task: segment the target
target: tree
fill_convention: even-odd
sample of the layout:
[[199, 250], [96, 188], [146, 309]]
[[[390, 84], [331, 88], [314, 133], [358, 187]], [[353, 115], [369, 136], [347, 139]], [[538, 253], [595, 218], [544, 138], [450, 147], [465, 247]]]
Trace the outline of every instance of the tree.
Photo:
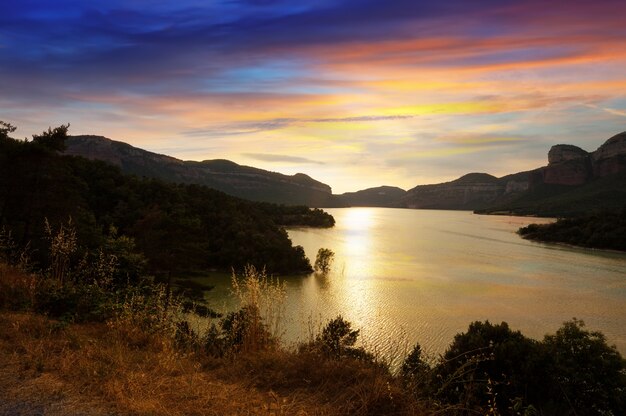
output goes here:
[[547, 335], [544, 339], [543, 344], [546, 353], [550, 358], [548, 383], [544, 382], [544, 386], [550, 389], [549, 396], [556, 400], [553, 404], [555, 414], [569, 415], [598, 414], [613, 415], [626, 414], [626, 377], [624, 360], [614, 346], [607, 345], [605, 336], [601, 333], [586, 331], [584, 321], [575, 319], [567, 322], [553, 335]]
[[320, 248], [317, 254], [314, 266], [315, 271], [323, 274], [327, 274], [329, 272], [333, 262], [335, 253], [331, 250], [326, 248]]
[[9, 138], [8, 134], [14, 132], [17, 128], [9, 123], [0, 120], [0, 139], [5, 139]]
[[440, 394], [444, 400], [469, 408], [480, 408], [491, 405], [500, 409], [507, 409], [515, 398], [521, 397], [525, 403], [535, 403], [536, 391], [542, 383], [543, 370], [540, 363], [538, 343], [526, 337], [519, 332], [511, 330], [506, 322], [492, 325], [489, 321], [481, 322], [477, 321], [471, 323], [466, 333], [457, 334], [435, 370], [437, 376], [441, 383]]
[[421, 347], [417, 342], [405, 359], [401, 367], [401, 374], [406, 383], [418, 393], [417, 389], [421, 392], [427, 390], [430, 381], [431, 369], [428, 363], [423, 359]]
[[306, 348], [320, 352], [328, 357], [336, 359], [347, 357], [368, 361], [374, 361], [374, 356], [361, 347], [354, 347], [359, 335], [360, 330], [353, 330], [351, 323], [340, 315], [333, 319], [323, 328], [322, 333], [317, 336], [314, 342], [310, 343]]
[[51, 128], [39, 135], [33, 135], [33, 142], [39, 144], [48, 149], [57, 151], [61, 151], [65, 150], [65, 141], [67, 138], [67, 133], [70, 125], [69, 123], [66, 125], [62, 125], [53, 129]]

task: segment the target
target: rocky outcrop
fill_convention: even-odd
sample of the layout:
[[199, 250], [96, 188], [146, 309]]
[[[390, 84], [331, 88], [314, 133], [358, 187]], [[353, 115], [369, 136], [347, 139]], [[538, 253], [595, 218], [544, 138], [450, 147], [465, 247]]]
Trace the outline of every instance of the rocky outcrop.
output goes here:
[[565, 162], [572, 161], [578, 161], [587, 158], [589, 154], [584, 150], [576, 146], [572, 145], [562, 144], [557, 144], [559, 145], [552, 146], [548, 153], [548, 161], [549, 165], [553, 165]]
[[[498, 178], [485, 174], [472, 173], [450, 182], [440, 184], [418, 186], [410, 190], [401, 199], [401, 206], [412, 208], [457, 209], [467, 209], [478, 210], [493, 206], [504, 205], [536, 189], [545, 189], [545, 186], [557, 186], [572, 188], [590, 183], [592, 181], [622, 172], [626, 172], [626, 131], [609, 139], [595, 151], [590, 153], [574, 145], [561, 144], [553, 146], [548, 153], [548, 165], [531, 171], [514, 174]], [[532, 198], [541, 198], [536, 195]], [[551, 188], [556, 192], [556, 188]]]
[[538, 183], [573, 186], [585, 184], [594, 179], [600, 178], [615, 174], [626, 170], [626, 132], [612, 137], [608, 140], [595, 151], [590, 153], [573, 145], [556, 145], [551, 148], [548, 155], [549, 166], [538, 169], [538, 174], [533, 176], [535, 180], [534, 185]]
[[300, 173], [291, 176], [237, 164], [228, 160], [183, 161], [172, 157], [154, 153], [137, 148], [125, 143], [111, 140], [100, 136], [71, 136], [66, 143], [67, 147], [65, 154], [100, 160], [116, 165], [124, 172], [139, 176], [152, 177], [172, 182], [198, 184], [207, 186], [244, 199], [295, 205], [303, 204], [313, 206], [323, 206], [332, 195], [330, 186], [315, 180], [307, 175]]
[[542, 183], [562, 185], [579, 185], [585, 183], [590, 179], [592, 175], [590, 154], [584, 150], [574, 145], [559, 144], [552, 147], [548, 154], [548, 166], [540, 169], [541, 175], [533, 175], [534, 178], [539, 178]]
[[603, 177], [621, 172], [626, 171], [626, 132], [624, 132], [614, 136], [608, 140], [594, 152], [591, 154], [593, 175], [599, 177]]

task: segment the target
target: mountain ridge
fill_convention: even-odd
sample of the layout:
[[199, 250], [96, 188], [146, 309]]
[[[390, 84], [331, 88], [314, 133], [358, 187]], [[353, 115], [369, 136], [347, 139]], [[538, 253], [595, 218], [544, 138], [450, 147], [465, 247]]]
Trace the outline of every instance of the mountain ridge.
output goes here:
[[[241, 198], [292, 205], [302, 204], [317, 207], [340, 207], [361, 206], [432, 209], [472, 210], [485, 213], [542, 214], [551, 215], [574, 214], [571, 207], [566, 207], [554, 199], [559, 195], [572, 194], [562, 198], [572, 204], [584, 200], [582, 208], [600, 208], [602, 200], [594, 204], [590, 195], [601, 195], [603, 189], [594, 189], [594, 185], [604, 187], [618, 197], [617, 206], [621, 206], [621, 174], [626, 171], [626, 131], [610, 137], [594, 151], [588, 152], [572, 144], [558, 144], [551, 147], [547, 153], [548, 164], [535, 169], [496, 177], [487, 173], [477, 172], [468, 173], [454, 180], [437, 184], [418, 185], [408, 190], [392, 186], [381, 186], [333, 195], [331, 187], [303, 173], [285, 175], [235, 163], [224, 159], [197, 161], [183, 161], [170, 156], [157, 154], [100, 136], [73, 136], [68, 140], [66, 154], [102, 160], [115, 164], [129, 173], [177, 182], [202, 184]], [[609, 205], [616, 205], [614, 200]]]
[[124, 172], [141, 176], [152, 177], [173, 182], [205, 185], [237, 197], [264, 202], [317, 206], [330, 197], [332, 191], [330, 186], [318, 181], [303, 173], [299, 173], [291, 176], [243, 165], [224, 159], [197, 161], [184, 161], [173, 157], [144, 150], [123, 142], [112, 140], [102, 136], [88, 135], [72, 136], [67, 139], [65, 154], [100, 160], [113, 164], [121, 168]]

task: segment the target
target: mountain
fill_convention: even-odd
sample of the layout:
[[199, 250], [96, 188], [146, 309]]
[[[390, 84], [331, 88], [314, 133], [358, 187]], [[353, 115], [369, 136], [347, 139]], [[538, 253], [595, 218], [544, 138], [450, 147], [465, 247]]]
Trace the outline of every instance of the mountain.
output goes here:
[[618, 209], [626, 207], [626, 131], [609, 139], [593, 152], [588, 152], [575, 146], [561, 144], [552, 147], [548, 154], [548, 165], [528, 172], [527, 190], [507, 199], [496, 199], [488, 208], [476, 208], [482, 213], [509, 213], [525, 215], [566, 216], [577, 215], [600, 209]]
[[66, 154], [106, 161], [120, 167], [123, 172], [180, 183], [201, 184], [241, 198], [292, 205], [302, 204], [317, 207], [338, 207], [359, 206], [473, 210], [483, 213], [504, 213], [553, 216], [574, 215], [593, 209], [626, 207], [626, 131], [609, 139], [596, 150], [591, 153], [570, 144], [557, 144], [548, 151], [548, 165], [530, 171], [520, 172], [498, 178], [485, 173], [470, 173], [450, 182], [417, 186], [407, 191], [397, 187], [383, 186], [333, 196], [329, 186], [300, 173], [290, 176], [237, 164], [228, 160], [186, 161], [150, 152], [99, 136], [75, 136], [68, 139]]
[[470, 173], [450, 182], [428, 185], [419, 185], [405, 192], [398, 188], [382, 187], [334, 196], [335, 206], [367, 206], [398, 207], [422, 209], [455, 209], [474, 210], [484, 213], [505, 213], [554, 216], [575, 215], [596, 209], [616, 209], [626, 206], [626, 131], [609, 139], [592, 153], [570, 144], [559, 144], [552, 147], [548, 153], [548, 165], [533, 170], [511, 174], [498, 178], [485, 173]]
[[436, 209], [474, 209], [478, 207], [486, 206], [494, 200], [504, 192], [504, 185], [496, 177], [483, 173], [470, 173], [456, 180], [446, 183], [431, 185], [421, 185], [409, 190], [401, 200], [401, 204], [409, 208]]
[[361, 206], [393, 207], [398, 205], [398, 201], [406, 194], [406, 191], [398, 187], [386, 186], [379, 186], [381, 187], [370, 188], [355, 192], [350, 192], [333, 196], [333, 200], [334, 206], [340, 207]]
[[[23, 141], [0, 135], [0, 240], [15, 241], [20, 247], [30, 247], [29, 253], [35, 265], [53, 261], [52, 248], [61, 243], [51, 243], [51, 230], [62, 230], [75, 229], [78, 245], [72, 261], [87, 261], [87, 253], [97, 253], [111, 238], [130, 237], [124, 247], [134, 246], [147, 260], [151, 272], [175, 272], [242, 269], [248, 264], [267, 269], [269, 273], [293, 274], [313, 271], [302, 247], [294, 247], [282, 225], [332, 226], [334, 219], [320, 210], [310, 210], [305, 207], [290, 207], [243, 200], [204, 186], [193, 184], [177, 184], [157, 179], [140, 178], [122, 173], [119, 168], [108, 163], [60, 154], [66, 139], [67, 125], [34, 137], [32, 141]], [[63, 250], [71, 253], [69, 240], [62, 240]], [[16, 248], [6, 244], [0, 250], [0, 255], [8, 249]]]
[[143, 177], [156, 178], [170, 182], [203, 185], [226, 193], [230, 195], [250, 200], [292, 205], [324, 206], [331, 197], [331, 187], [299, 172], [291, 176], [237, 164], [227, 160], [183, 161], [175, 158], [143, 150], [122, 142], [116, 141], [100, 136], [83, 135], [69, 137], [66, 142], [65, 154], [105, 161], [119, 167], [123, 172]]

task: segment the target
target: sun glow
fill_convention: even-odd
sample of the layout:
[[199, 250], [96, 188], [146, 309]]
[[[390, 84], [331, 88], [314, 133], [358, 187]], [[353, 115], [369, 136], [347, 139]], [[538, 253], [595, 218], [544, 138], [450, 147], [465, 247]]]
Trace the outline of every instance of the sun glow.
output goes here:
[[374, 210], [367, 208], [354, 208], [347, 211], [346, 215], [343, 219], [347, 228], [354, 229], [358, 229], [369, 228], [373, 224], [372, 211]]

